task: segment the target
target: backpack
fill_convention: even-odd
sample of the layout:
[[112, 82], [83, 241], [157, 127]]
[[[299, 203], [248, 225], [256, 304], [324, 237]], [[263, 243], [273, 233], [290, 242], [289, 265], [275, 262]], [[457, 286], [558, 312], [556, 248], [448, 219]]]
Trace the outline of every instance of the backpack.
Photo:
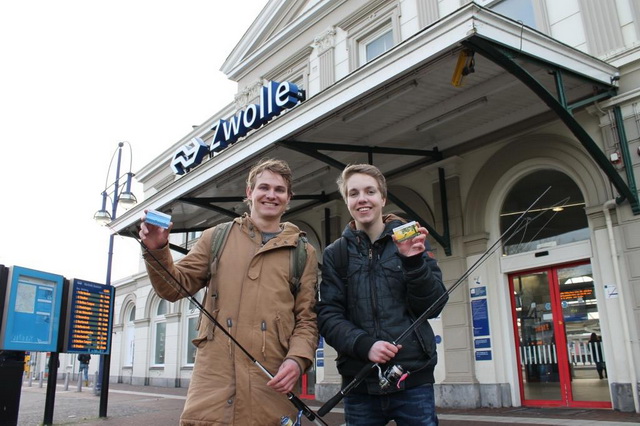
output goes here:
[[[307, 247], [308, 240], [304, 235], [300, 234], [298, 238], [298, 243], [295, 248], [291, 248], [290, 267], [290, 290], [295, 297], [299, 289], [301, 276], [304, 270], [307, 258]], [[218, 224], [214, 229], [211, 243], [210, 258], [211, 264], [209, 278], [216, 272], [218, 260], [233, 225], [233, 221]]]

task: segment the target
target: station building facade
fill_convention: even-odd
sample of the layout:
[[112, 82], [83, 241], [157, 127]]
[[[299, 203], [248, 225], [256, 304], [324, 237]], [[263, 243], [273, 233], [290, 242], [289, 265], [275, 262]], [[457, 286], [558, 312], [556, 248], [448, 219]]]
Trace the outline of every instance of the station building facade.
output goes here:
[[[452, 295], [441, 316], [430, 321], [437, 336], [439, 361], [436, 371], [437, 405], [447, 407], [566, 406], [638, 411], [640, 296], [640, 208], [637, 188], [640, 158], [640, 3], [636, 0], [569, 1], [531, 0], [476, 1], [450, 0], [270, 0], [224, 63], [221, 70], [238, 85], [237, 97], [136, 173], [146, 199], [109, 225], [122, 236], [137, 228], [143, 209], [157, 209], [171, 214], [175, 225], [170, 242], [177, 258], [185, 254], [203, 230], [247, 211], [242, 201], [247, 170], [263, 156], [287, 159], [294, 171], [294, 198], [285, 218], [302, 228], [319, 252], [339, 235], [350, 218], [334, 182], [344, 165], [369, 161], [387, 175], [390, 196], [385, 210], [428, 225], [430, 240]], [[110, 381], [165, 386], [188, 386], [195, 354], [192, 344], [199, 311], [187, 300], [169, 304], [155, 296], [141, 262], [140, 273], [117, 283]], [[324, 402], [340, 390], [334, 350], [321, 342], [314, 369], [307, 374], [304, 392]], [[499, 240], [515, 219], [540, 196], [523, 227]], [[605, 363], [606, 371], [599, 378], [597, 363]], [[589, 343], [593, 333], [601, 340]], [[274, 114], [262, 113], [273, 106]]]

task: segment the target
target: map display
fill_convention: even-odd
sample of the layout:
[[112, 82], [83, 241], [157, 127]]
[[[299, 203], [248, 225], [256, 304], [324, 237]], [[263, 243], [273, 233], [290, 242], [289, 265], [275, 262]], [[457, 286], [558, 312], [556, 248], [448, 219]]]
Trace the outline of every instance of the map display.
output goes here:
[[64, 280], [62, 276], [15, 266], [11, 268], [7, 285], [6, 306], [3, 319], [3, 327], [0, 331], [0, 349], [13, 350], [57, 352], [57, 346]]

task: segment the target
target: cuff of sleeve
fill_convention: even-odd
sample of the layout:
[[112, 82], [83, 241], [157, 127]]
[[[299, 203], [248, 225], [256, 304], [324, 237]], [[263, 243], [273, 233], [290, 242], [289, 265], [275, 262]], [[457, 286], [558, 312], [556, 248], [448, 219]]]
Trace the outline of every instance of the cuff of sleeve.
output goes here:
[[299, 357], [294, 356], [290, 356], [285, 358], [285, 360], [289, 359], [295, 361], [298, 366], [300, 371], [300, 375], [303, 375], [305, 371], [309, 368], [310, 364], [311, 363], [307, 360]]
[[357, 339], [354, 346], [354, 351], [357, 357], [361, 358], [360, 359], [368, 361], [368, 353], [373, 345], [376, 341], [376, 339], [367, 335], [363, 335]]
[[421, 253], [408, 257], [400, 255], [399, 256], [401, 260], [403, 268], [407, 270], [412, 270], [420, 268], [424, 262], [424, 260]]

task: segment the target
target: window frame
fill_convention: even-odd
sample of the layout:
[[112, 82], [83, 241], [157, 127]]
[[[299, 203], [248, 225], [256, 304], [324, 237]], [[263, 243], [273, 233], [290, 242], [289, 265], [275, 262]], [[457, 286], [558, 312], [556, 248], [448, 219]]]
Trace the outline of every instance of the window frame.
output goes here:
[[367, 52], [367, 48], [373, 43], [389, 33], [391, 32], [392, 42], [395, 47], [395, 43], [393, 40], [393, 29], [390, 22], [386, 22], [388, 23], [377, 30], [372, 32], [366, 37], [361, 40], [358, 45], [359, 51], [358, 53], [360, 61], [360, 65], [363, 65], [371, 61], [380, 56], [392, 48], [393, 46], [376, 55], [369, 58]]
[[[541, 1], [530, 0], [533, 11], [533, 18], [535, 22], [535, 26], [534, 29], [548, 35], [551, 33], [547, 9], [546, 8], [545, 2]], [[488, 9], [492, 9], [499, 4], [510, 0], [475, 0], [477, 4]], [[514, 20], [518, 20], [516, 18], [504, 15]]]
[[135, 360], [135, 322], [136, 308], [135, 304], [131, 304], [131, 306], [127, 308], [124, 324], [124, 342], [123, 367], [133, 367]]
[[[184, 299], [183, 319], [184, 335], [183, 343], [184, 347], [182, 365], [186, 367], [193, 367], [195, 360], [195, 352], [197, 349], [192, 343], [192, 336], [190, 336], [190, 324], [191, 320], [195, 320], [195, 328], [197, 328], [198, 320], [200, 316], [200, 312], [196, 305], [192, 303], [190, 299]], [[193, 296], [201, 303], [202, 303], [204, 296], [204, 289], [202, 289]], [[193, 356], [194, 362], [189, 362], [189, 352], [193, 350]], [[193, 338], [197, 337], [197, 330], [196, 330]]]
[[[166, 357], [166, 335], [167, 331], [166, 328], [167, 324], [166, 315], [169, 311], [169, 303], [163, 299], [158, 299], [155, 304], [153, 311], [154, 315], [152, 319], [152, 365], [156, 367], [162, 367], [165, 365]], [[162, 357], [162, 362], [158, 362], [158, 328], [160, 325], [164, 325], [164, 341], [162, 345], [163, 352]], [[159, 314], [160, 306], [164, 303], [167, 309], [164, 314]]]
[[337, 26], [347, 32], [347, 44], [350, 72], [368, 63], [365, 56], [361, 52], [361, 44], [372, 41], [371, 37], [377, 33], [381, 35], [380, 30], [388, 26], [391, 30], [393, 35], [393, 47], [376, 57], [379, 57], [391, 50], [401, 42], [400, 11], [400, 3], [397, 1], [387, 4], [379, 0], [375, 1], [370, 1], [367, 6], [340, 22]]

